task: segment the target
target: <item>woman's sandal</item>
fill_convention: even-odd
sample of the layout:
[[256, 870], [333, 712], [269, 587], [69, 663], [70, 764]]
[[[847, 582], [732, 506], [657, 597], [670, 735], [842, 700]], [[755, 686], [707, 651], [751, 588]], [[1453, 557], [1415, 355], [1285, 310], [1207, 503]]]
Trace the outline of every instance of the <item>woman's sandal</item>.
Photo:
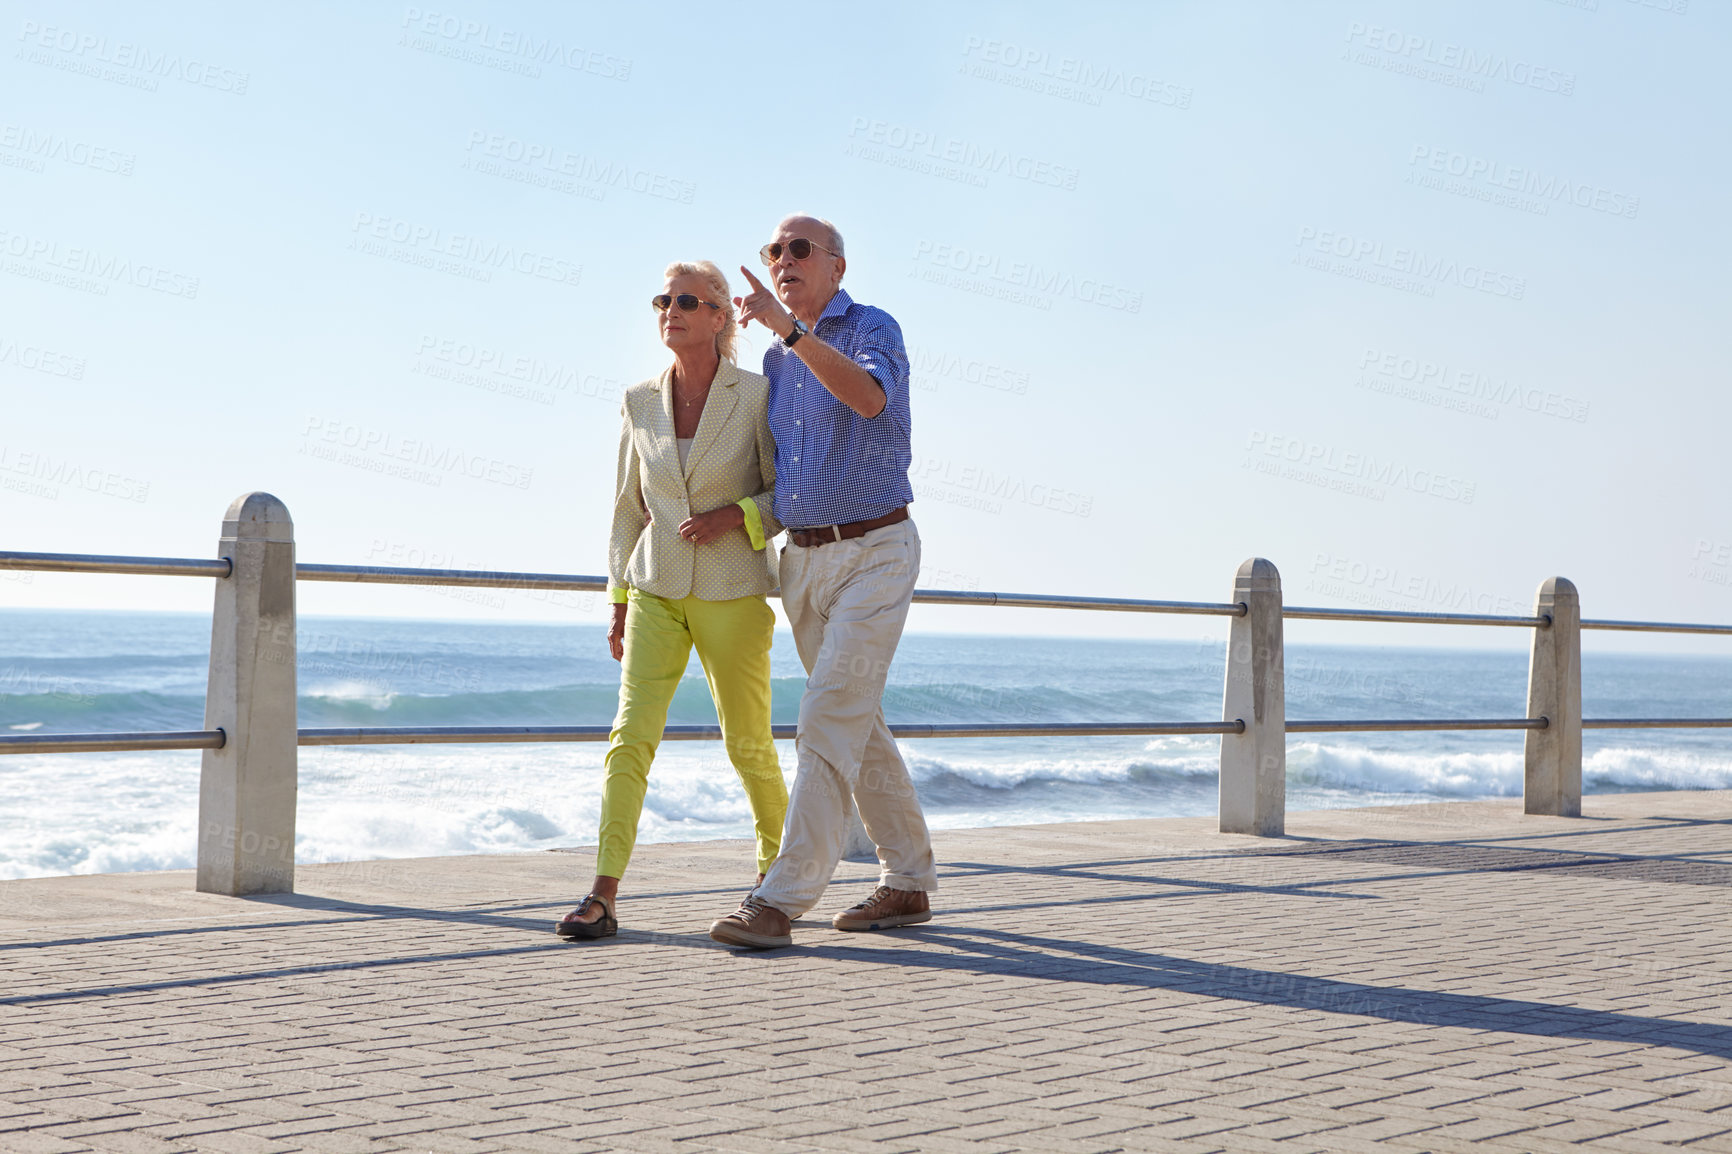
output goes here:
[[[616, 935], [618, 926], [614, 911], [614, 900], [592, 893], [585, 896], [576, 908], [555, 926], [554, 932], [562, 938], [594, 939]], [[603, 912], [600, 918], [592, 922], [577, 920], [588, 911], [591, 903], [599, 904]]]

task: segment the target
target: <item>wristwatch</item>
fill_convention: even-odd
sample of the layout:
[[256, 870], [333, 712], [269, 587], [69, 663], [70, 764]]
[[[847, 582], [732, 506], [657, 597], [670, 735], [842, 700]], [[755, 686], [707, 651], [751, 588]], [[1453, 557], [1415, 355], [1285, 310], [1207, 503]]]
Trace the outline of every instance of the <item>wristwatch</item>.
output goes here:
[[793, 328], [790, 334], [785, 337], [781, 338], [784, 346], [790, 348], [810, 331], [796, 316], [793, 320]]

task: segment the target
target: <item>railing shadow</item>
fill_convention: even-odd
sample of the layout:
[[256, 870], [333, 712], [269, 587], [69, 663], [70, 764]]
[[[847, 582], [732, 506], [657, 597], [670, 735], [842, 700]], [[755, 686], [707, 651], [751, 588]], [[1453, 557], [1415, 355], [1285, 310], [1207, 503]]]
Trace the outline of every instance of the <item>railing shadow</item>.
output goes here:
[[[496, 905], [481, 909], [455, 909], [360, 902], [302, 894], [262, 894], [242, 896], [231, 900], [304, 910], [325, 911], [345, 916], [275, 921], [258, 921], [123, 932], [92, 936], [0, 943], [0, 952], [70, 946], [101, 945], [127, 941], [172, 938], [208, 934], [255, 934], [259, 932], [351, 923], [361, 920], [408, 919], [532, 930], [548, 930], [548, 917], [524, 918], [499, 916], [520, 910], [547, 910], [561, 904], [563, 899]], [[720, 887], [637, 895], [635, 900], [689, 896], [739, 897], [740, 886]], [[575, 907], [577, 896], [564, 903]]]
[[1353, 1015], [1409, 1024], [1669, 1047], [1732, 1061], [1732, 1027], [1541, 1002], [1346, 981], [1142, 952], [1088, 942], [986, 929], [956, 929], [922, 926], [893, 931], [898, 939], [946, 947], [943, 952], [885, 944], [812, 946], [802, 951], [807, 956], [873, 965], [997, 976], [1016, 976], [1058, 982], [1160, 989], [1283, 1007]]
[[[213, 934], [248, 933], [352, 922], [361, 919], [411, 919], [546, 931], [549, 923], [545, 916], [530, 919], [500, 916], [515, 910], [546, 910], [562, 903], [560, 899], [494, 906], [483, 909], [454, 909], [361, 902], [301, 894], [246, 895], [234, 900], [345, 915], [340, 917], [195, 926], [117, 933], [98, 936], [0, 943], [0, 952], [56, 947], [111, 944], [116, 942]], [[1325, 892], [1316, 887], [1321, 884], [1343, 885], [1352, 878], [1330, 883], [1289, 883], [1262, 885], [1168, 875], [1144, 876], [960, 863], [940, 875], [949, 879], [993, 873], [1052, 873], [1080, 880], [1096, 877], [1105, 880], [1140, 882], [1165, 887], [1159, 892], [1066, 898], [1061, 904], [1072, 907], [1158, 900], [1199, 892], [1334, 898], [1371, 901], [1377, 895], [1346, 892]], [[674, 898], [716, 896], [724, 906], [741, 895], [740, 885], [633, 893], [632, 903]], [[1029, 902], [1002, 906], [969, 906], [965, 912], [991, 912], [995, 910], [1033, 908]], [[575, 906], [576, 896], [564, 903]]]
[[1693, 855], [1572, 852], [1548, 847], [1497, 846], [1448, 842], [1419, 842], [1386, 840], [1324, 850], [1289, 850], [1290, 857], [1320, 852], [1340, 853], [1344, 860], [1412, 867], [1420, 872], [1353, 878], [1354, 882], [1377, 882], [1480, 873], [1504, 873], [1567, 870], [1572, 877], [1591, 877], [1605, 880], [1732, 887], [1732, 863], [1699, 860]]
[[[1375, 839], [1338, 840], [1287, 835], [1266, 846], [1220, 853], [1175, 855], [1038, 865], [959, 861], [948, 863], [945, 876], [1028, 875], [1070, 880], [1143, 883], [1232, 892], [1267, 892], [1309, 896], [1374, 897], [1343, 892], [1337, 887], [1474, 874], [1569, 870], [1571, 875], [1621, 881], [1732, 887], [1732, 862], [1701, 859], [1705, 856], [1728, 857], [1729, 850], [1710, 850], [1687, 853], [1640, 853], [1570, 849], [1508, 842], [1590, 837], [1600, 832], [1592, 829], [1531, 835], [1525, 833], [1479, 838], [1453, 838], [1441, 840]], [[1326, 856], [1348, 864], [1363, 862], [1412, 867], [1408, 872], [1313, 879], [1266, 886], [1221, 880], [1177, 877], [1165, 873], [1125, 872], [1128, 868], [1185, 862], [1242, 863], [1249, 861]], [[1619, 834], [1668, 830], [1683, 826], [1732, 824], [1718, 819], [1652, 819], [1657, 825], [1619, 828]]]

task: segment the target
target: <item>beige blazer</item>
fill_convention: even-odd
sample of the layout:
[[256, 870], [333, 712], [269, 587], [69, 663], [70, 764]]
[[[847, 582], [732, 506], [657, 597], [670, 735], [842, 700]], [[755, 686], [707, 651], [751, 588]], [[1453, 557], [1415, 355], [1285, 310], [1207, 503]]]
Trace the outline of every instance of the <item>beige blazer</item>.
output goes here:
[[[656, 378], [631, 386], [625, 393], [609, 556], [609, 590], [616, 601], [630, 587], [673, 600], [691, 596], [710, 601], [766, 594], [776, 587], [774, 546], [768, 541], [783, 528], [774, 518], [774, 450], [767, 417], [768, 379], [723, 359], [717, 369], [684, 469], [680, 465], [673, 415], [672, 367]], [[755, 543], [747, 527], [728, 532], [722, 539], [699, 547], [678, 536], [677, 527], [688, 517], [747, 499], [755, 506], [761, 534]]]

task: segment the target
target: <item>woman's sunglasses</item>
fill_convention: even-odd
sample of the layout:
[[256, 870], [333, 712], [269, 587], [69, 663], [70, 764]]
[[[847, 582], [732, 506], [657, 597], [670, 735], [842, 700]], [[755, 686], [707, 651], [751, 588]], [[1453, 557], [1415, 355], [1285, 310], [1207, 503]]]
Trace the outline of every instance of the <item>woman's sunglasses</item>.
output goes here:
[[652, 307], [658, 312], [666, 312], [676, 303], [680, 311], [689, 313], [694, 311], [701, 305], [706, 305], [711, 308], [720, 310], [720, 306], [691, 294], [680, 294], [676, 296], [668, 294], [658, 294], [651, 299]]
[[818, 248], [835, 255], [835, 251], [806, 238], [795, 238], [785, 245], [780, 242], [773, 242], [762, 247], [758, 253], [764, 265], [769, 266], [780, 260], [785, 252], [794, 260], [802, 261], [811, 256], [813, 248]]

